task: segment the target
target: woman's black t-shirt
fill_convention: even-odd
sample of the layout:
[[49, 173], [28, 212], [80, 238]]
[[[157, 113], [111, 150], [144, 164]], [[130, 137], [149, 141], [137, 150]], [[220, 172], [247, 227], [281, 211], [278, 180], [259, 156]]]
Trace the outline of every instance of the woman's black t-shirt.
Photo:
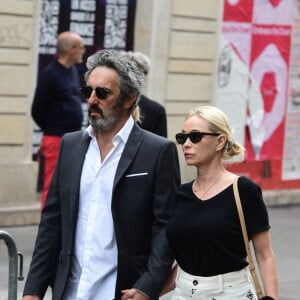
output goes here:
[[[179, 186], [177, 193], [177, 204], [175, 213], [167, 225], [166, 233], [175, 258], [181, 268], [187, 273], [199, 276], [211, 276], [240, 270], [249, 264], [245, 261], [246, 253], [239, 219], [233, 192], [233, 184], [215, 196], [207, 200], [203, 201], [196, 197], [192, 191], [192, 182]], [[249, 240], [256, 233], [270, 228], [267, 210], [262, 198], [262, 193], [260, 188], [256, 183], [245, 177], [240, 177], [238, 181], [238, 186], [244, 213]]]

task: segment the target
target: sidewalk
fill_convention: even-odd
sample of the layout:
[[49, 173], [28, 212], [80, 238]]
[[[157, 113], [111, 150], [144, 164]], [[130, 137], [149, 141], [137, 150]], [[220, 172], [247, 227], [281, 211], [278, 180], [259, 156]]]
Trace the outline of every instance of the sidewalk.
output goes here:
[[[274, 250], [277, 260], [280, 285], [280, 300], [299, 300], [300, 280], [300, 236], [299, 232], [300, 226], [300, 205], [294, 206], [284, 206], [268, 207], [272, 227], [271, 232]], [[26, 277], [32, 253], [35, 237], [37, 230], [37, 225], [32, 226], [18, 227], [5, 227], [0, 229], [9, 233], [15, 241], [18, 251], [24, 255], [24, 276]], [[0, 300], [7, 300], [8, 290], [8, 259], [6, 246], [3, 241], [0, 241]], [[18, 300], [21, 299], [24, 281], [18, 283]], [[51, 293], [48, 292], [45, 300], [51, 300]]]

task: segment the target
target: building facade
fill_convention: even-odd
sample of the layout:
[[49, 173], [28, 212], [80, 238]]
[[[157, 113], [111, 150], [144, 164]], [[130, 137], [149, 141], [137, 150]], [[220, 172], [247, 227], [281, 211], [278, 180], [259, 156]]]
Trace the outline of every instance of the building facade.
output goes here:
[[26, 1], [0, 0], [0, 68], [0, 138], [0, 225], [24, 224], [38, 221], [37, 206], [36, 183], [37, 165], [32, 160], [31, 146], [32, 140], [32, 130], [33, 126], [30, 115], [30, 107], [35, 86], [37, 59], [37, 51], [39, 4], [39, 0]]
[[[216, 68], [217, 44], [220, 25], [219, 22], [222, 9], [221, 1], [215, 0], [190, 0], [186, 3], [179, 0], [137, 0], [135, 27], [135, 50], [141, 51], [149, 55], [151, 62], [151, 70], [149, 75], [146, 94], [166, 106], [168, 126], [168, 136], [172, 140], [175, 133], [181, 130], [185, 114], [192, 106], [211, 102], [213, 91], [213, 78]], [[0, 0], [0, 72], [2, 80], [0, 84], [0, 226], [37, 223], [39, 219], [39, 196], [36, 191], [38, 166], [36, 162], [32, 162], [32, 143], [33, 123], [30, 114], [30, 109], [35, 87], [37, 72], [40, 4], [39, 0]], [[193, 176], [192, 170], [186, 169], [180, 156], [183, 182]]]

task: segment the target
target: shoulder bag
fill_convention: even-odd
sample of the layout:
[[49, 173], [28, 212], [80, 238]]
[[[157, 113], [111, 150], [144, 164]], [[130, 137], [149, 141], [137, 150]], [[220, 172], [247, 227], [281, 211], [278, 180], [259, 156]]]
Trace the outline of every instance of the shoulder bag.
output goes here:
[[240, 221], [244, 240], [244, 242], [246, 250], [249, 263], [249, 267], [253, 280], [258, 298], [261, 299], [263, 296], [261, 287], [257, 275], [250, 248], [248, 236], [245, 223], [244, 215], [240, 199], [237, 182], [238, 180], [238, 176], [236, 176], [233, 183], [233, 187], [235, 200], [237, 207]]

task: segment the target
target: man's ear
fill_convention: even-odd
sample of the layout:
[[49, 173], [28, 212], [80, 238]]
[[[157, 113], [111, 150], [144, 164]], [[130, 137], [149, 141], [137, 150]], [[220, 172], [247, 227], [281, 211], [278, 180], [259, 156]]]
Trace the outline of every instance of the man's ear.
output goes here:
[[131, 95], [130, 98], [126, 99], [124, 102], [124, 108], [129, 109], [136, 104], [137, 100], [137, 96], [135, 95]]

